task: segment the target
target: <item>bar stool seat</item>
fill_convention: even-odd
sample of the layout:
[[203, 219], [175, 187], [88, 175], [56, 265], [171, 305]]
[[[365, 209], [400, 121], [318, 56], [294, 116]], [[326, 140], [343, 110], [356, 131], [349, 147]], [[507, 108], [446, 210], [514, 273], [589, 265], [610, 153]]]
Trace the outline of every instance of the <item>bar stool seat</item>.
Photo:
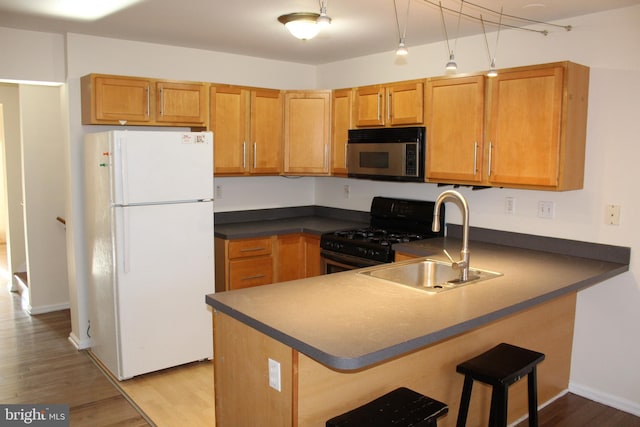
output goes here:
[[507, 426], [507, 415], [508, 387], [526, 375], [528, 376], [528, 401], [529, 427], [537, 427], [538, 423], [537, 400], [537, 377], [536, 366], [546, 358], [544, 354], [505, 343], [501, 343], [493, 348], [475, 357], [460, 364], [456, 368], [457, 372], [465, 375], [464, 383], [457, 423], [457, 427], [464, 427], [466, 423], [472, 388], [474, 380], [493, 386], [491, 402], [489, 426], [503, 427]]
[[407, 388], [401, 387], [359, 407], [326, 421], [326, 427], [429, 427], [437, 425], [437, 419], [449, 412], [446, 404], [430, 398]]

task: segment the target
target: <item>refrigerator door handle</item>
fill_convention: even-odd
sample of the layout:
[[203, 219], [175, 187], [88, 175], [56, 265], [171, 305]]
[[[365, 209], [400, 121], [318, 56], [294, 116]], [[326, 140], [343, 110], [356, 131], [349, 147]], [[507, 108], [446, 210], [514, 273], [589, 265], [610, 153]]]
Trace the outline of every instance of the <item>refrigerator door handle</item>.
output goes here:
[[126, 208], [120, 208], [116, 210], [122, 214], [121, 222], [122, 226], [121, 228], [122, 236], [121, 243], [122, 241], [122, 267], [125, 274], [131, 272], [130, 259], [130, 254], [131, 250], [130, 245], [130, 226], [129, 210]]
[[119, 201], [121, 205], [127, 205], [129, 200], [128, 187], [128, 158], [126, 146], [123, 146], [121, 138], [117, 138], [117, 147], [119, 163], [118, 167], [119, 171], [120, 190], [121, 200]]

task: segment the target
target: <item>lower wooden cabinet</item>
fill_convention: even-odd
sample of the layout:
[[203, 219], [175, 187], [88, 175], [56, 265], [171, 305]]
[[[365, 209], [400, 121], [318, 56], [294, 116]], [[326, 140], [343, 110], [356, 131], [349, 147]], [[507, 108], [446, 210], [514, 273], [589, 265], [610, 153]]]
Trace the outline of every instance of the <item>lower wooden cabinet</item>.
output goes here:
[[220, 238], [215, 238], [215, 286], [216, 292], [231, 290], [263, 285], [321, 275], [320, 258], [320, 236], [303, 233], [292, 234], [255, 238], [227, 240]]
[[257, 238], [226, 240], [219, 238], [215, 238], [215, 286], [216, 292], [250, 287], [268, 284], [273, 282], [272, 237]]
[[297, 234], [282, 235], [277, 237], [275, 256], [276, 269], [276, 282], [280, 282], [316, 276], [321, 274], [320, 261], [320, 237], [314, 235], [295, 233]]

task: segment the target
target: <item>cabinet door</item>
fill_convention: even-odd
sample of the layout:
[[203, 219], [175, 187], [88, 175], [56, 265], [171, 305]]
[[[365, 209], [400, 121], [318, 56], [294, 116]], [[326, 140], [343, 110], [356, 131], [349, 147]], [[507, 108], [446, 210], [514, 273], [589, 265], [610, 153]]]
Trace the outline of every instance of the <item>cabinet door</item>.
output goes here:
[[359, 127], [374, 126], [383, 126], [385, 123], [385, 103], [383, 98], [385, 93], [384, 88], [376, 85], [372, 86], [361, 87], [356, 89], [354, 104], [354, 115], [355, 125]]
[[111, 121], [148, 122], [151, 120], [150, 113], [151, 102], [150, 97], [151, 84], [150, 80], [144, 79], [95, 76], [94, 83], [93, 101], [95, 106], [95, 119], [99, 121]]
[[557, 186], [559, 169], [561, 121], [563, 94], [563, 67], [555, 67], [502, 73], [491, 81], [491, 102], [489, 140], [489, 159], [488, 178], [491, 183], [497, 185], [502, 183], [538, 186]]
[[207, 110], [206, 95], [206, 85], [198, 83], [184, 83], [160, 81], [156, 83], [156, 92], [157, 108], [156, 121], [167, 123], [204, 126], [206, 123]]
[[304, 235], [303, 237], [305, 260], [305, 272], [304, 277], [312, 277], [322, 275], [320, 249], [320, 237], [315, 235]]
[[247, 142], [249, 119], [249, 92], [242, 88], [230, 86], [210, 86], [210, 126], [214, 134], [214, 175], [237, 175], [245, 173], [247, 161]]
[[414, 83], [404, 83], [391, 85], [386, 89], [387, 103], [387, 116], [386, 120], [388, 125], [414, 125], [424, 123], [424, 111], [423, 107], [424, 91], [424, 86], [422, 82], [416, 82]]
[[297, 233], [289, 235], [282, 235], [277, 237], [276, 262], [276, 273], [275, 282], [280, 282], [299, 279], [304, 277], [305, 266], [304, 259], [304, 249], [302, 235]]
[[332, 126], [331, 130], [332, 138], [332, 151], [331, 171], [332, 175], [347, 175], [347, 156], [346, 156], [348, 136], [348, 131], [351, 127], [352, 105], [353, 92], [351, 89], [335, 90], [333, 94], [332, 111]]
[[435, 79], [428, 81], [425, 92], [427, 124], [426, 175], [428, 181], [443, 182], [480, 182], [482, 178], [482, 158], [484, 111], [484, 95], [485, 81], [484, 76], [471, 76], [471, 77]]
[[280, 91], [274, 90], [252, 90], [251, 94], [250, 137], [251, 145], [251, 153], [250, 172], [257, 174], [278, 174], [282, 172], [282, 149], [283, 144], [282, 131], [283, 123], [282, 96]]
[[284, 172], [293, 174], [310, 175], [325, 175], [329, 173], [329, 158], [330, 100], [330, 91], [315, 91], [313, 92], [289, 92], [285, 94], [284, 143]]

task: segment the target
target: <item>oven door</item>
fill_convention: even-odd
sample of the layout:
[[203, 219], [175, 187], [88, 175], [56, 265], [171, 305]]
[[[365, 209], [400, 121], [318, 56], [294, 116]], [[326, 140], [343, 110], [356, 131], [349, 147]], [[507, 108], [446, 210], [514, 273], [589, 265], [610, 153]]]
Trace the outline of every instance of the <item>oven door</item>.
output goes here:
[[323, 274], [329, 274], [377, 265], [383, 264], [381, 263], [383, 262], [358, 257], [325, 250], [321, 250], [321, 268]]

